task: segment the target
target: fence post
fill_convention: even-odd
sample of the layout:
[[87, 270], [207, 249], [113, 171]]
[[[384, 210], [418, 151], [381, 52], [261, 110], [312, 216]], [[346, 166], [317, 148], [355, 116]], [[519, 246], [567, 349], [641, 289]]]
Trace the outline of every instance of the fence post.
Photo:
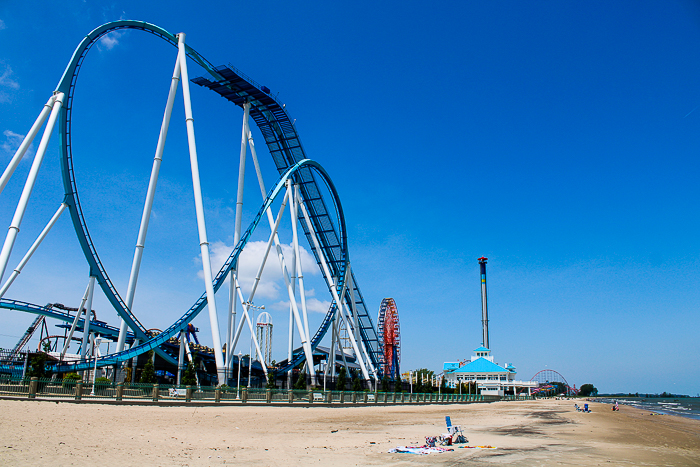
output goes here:
[[326, 391], [325, 398], [327, 404], [331, 404], [332, 400], [332, 392], [330, 391]]
[[294, 398], [293, 391], [292, 389], [288, 389], [288, 401], [290, 404], [293, 403]]
[[118, 401], [122, 401], [123, 399], [124, 383], [122, 382], [118, 382], [116, 388], [116, 400]]
[[401, 402], [402, 404], [405, 403], [405, 393], [401, 393]]
[[366, 393], [363, 393], [363, 403], [366, 404], [368, 403], [368, 393], [364, 392]]
[[309, 390], [307, 395], [308, 399], [308, 401], [311, 405], [313, 402], [313, 391], [311, 390]]
[[270, 404], [272, 401], [272, 390], [270, 389], [266, 389], [266, 403]]
[[185, 401], [187, 402], [191, 402], [193, 390], [191, 385], [186, 385], [186, 392]]
[[357, 403], [357, 394], [354, 390], [352, 393], [351, 400], [353, 404]]
[[345, 393], [344, 391], [341, 391], [339, 397], [339, 401], [342, 405], [344, 403]]
[[82, 388], [83, 390], [82, 380], [78, 380], [78, 381], [75, 388], [75, 400], [80, 401], [82, 398]]
[[159, 396], [159, 385], [158, 383], [154, 383], [153, 385], [152, 394], [152, 398], [153, 402], [158, 402]]
[[241, 397], [242, 403], [247, 403], [248, 399], [248, 388], [246, 387], [244, 388], [243, 388]]
[[28, 398], [33, 400], [36, 396], [38, 385], [38, 377], [31, 377], [30, 383], [29, 385]]
[[217, 387], [215, 390], [215, 403], [220, 403], [221, 399], [221, 393], [222, 391], [220, 387]]

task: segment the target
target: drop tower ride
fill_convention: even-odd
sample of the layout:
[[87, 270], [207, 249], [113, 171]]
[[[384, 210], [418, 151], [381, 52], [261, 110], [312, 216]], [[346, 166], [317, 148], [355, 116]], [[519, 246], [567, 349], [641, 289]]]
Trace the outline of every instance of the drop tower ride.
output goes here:
[[481, 287], [482, 314], [483, 340], [482, 344], [485, 348], [490, 349], [489, 341], [488, 324], [487, 290], [486, 281], [486, 265], [488, 258], [482, 257], [478, 259], [480, 265]]

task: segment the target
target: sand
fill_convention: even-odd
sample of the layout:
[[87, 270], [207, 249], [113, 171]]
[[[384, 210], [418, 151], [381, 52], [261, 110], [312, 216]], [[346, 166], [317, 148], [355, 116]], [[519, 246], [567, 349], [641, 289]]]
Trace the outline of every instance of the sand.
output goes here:
[[[550, 400], [482, 404], [373, 407], [279, 407], [259, 406], [173, 407], [82, 404], [19, 400], [0, 400], [0, 465], [200, 466], [219, 465], [293, 466], [300, 465], [388, 465], [392, 466], [439, 465], [443, 466], [510, 464], [526, 466], [555, 465], [700, 465], [700, 421], [670, 416], [652, 416], [647, 412], [622, 406], [620, 412], [612, 412], [607, 404], [591, 403], [593, 414], [575, 412], [574, 401]], [[498, 448], [486, 450], [456, 448], [453, 452], [426, 455], [391, 454], [386, 451], [397, 446], [424, 443], [424, 436], [440, 434], [445, 431], [444, 415], [450, 415], [454, 424], [461, 424], [470, 445], [491, 445]]]

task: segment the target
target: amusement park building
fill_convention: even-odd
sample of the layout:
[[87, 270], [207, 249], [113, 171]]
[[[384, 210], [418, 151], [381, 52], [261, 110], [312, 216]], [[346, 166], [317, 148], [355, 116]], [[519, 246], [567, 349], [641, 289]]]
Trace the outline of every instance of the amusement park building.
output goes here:
[[443, 369], [446, 382], [449, 387], [455, 387], [459, 384], [463, 384], [475, 381], [482, 395], [504, 395], [506, 391], [512, 389], [513, 393], [520, 392], [527, 388], [529, 396], [532, 388], [538, 387], [538, 383], [531, 381], [515, 381], [516, 371], [512, 364], [508, 363], [504, 367], [494, 363], [494, 357], [490, 355], [489, 349], [482, 346], [474, 350], [474, 354], [470, 360], [463, 362], [445, 362]]

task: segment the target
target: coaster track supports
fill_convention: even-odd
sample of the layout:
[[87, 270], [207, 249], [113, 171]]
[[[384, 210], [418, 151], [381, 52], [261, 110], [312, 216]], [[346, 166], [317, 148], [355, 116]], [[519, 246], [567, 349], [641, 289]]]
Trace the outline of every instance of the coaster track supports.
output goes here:
[[[35, 156], [14, 215], [8, 230], [8, 232], [0, 254], [0, 281], [4, 275], [14, 244], [34, 186], [54, 127], [63, 103], [64, 93], [58, 92], [55, 97], [47, 124]], [[7, 179], [14, 169], [9, 170], [12, 166], [12, 161], [10, 165], [6, 170], [8, 174]], [[44, 112], [43, 110], [35, 126], [42, 117]]]

